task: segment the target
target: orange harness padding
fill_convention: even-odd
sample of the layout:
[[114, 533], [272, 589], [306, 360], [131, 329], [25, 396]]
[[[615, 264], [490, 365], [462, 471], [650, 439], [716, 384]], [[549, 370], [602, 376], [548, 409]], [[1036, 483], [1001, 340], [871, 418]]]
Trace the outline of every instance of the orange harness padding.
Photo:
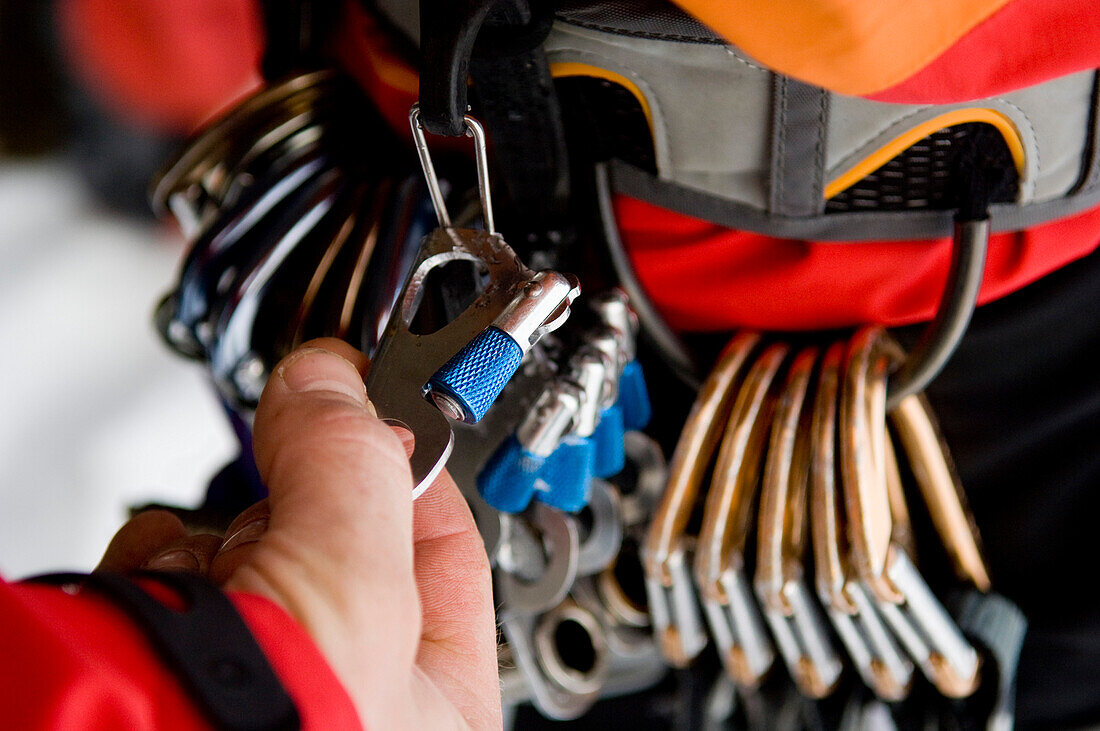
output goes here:
[[905, 103], [944, 103], [985, 97], [1100, 65], [1100, 17], [1094, 0], [927, 0], [911, 3], [860, 0], [675, 0], [679, 5], [767, 67], [814, 85], [845, 94]]
[[1079, 71], [1100, 67], [1100, 6], [1093, 0], [1014, 0], [963, 36], [948, 50], [904, 81], [869, 97], [878, 101], [914, 103], [942, 103], [986, 97], [1033, 85]]

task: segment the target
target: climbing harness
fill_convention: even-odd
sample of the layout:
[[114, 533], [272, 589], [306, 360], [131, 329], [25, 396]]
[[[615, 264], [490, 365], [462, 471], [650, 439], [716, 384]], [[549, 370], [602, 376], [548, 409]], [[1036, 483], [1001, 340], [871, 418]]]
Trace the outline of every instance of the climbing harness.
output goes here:
[[[892, 718], [898, 726], [954, 716], [992, 727], [1012, 718], [1015, 669], [1027, 621], [995, 591], [976, 524], [924, 390], [955, 351], [979, 299], [984, 267], [996, 232], [1062, 218], [1100, 202], [1095, 186], [1077, 185], [1063, 168], [1039, 168], [1039, 156], [1064, 141], [1041, 98], [1084, 99], [1082, 78], [1055, 79], [1034, 90], [962, 105], [890, 105], [833, 94], [761, 68], [694, 18], [655, 0], [626, 10], [618, 3], [487, 0], [408, 3], [379, 0], [369, 14], [350, 2], [352, 18], [374, 17], [368, 31], [420, 50], [419, 89], [404, 127], [393, 126], [361, 89], [389, 89], [397, 100], [416, 96], [382, 68], [396, 52], [381, 44], [366, 74], [324, 43], [340, 30], [313, 28], [303, 49], [284, 28], [265, 55], [266, 85], [196, 135], [151, 187], [153, 209], [175, 218], [191, 245], [174, 288], [156, 311], [157, 326], [172, 349], [207, 363], [219, 393], [246, 422], [275, 363], [310, 337], [341, 337], [373, 357], [366, 386], [381, 419], [413, 432], [414, 499], [447, 467], [472, 508], [492, 566], [500, 624], [503, 698], [510, 712], [528, 702], [549, 719], [578, 719], [600, 700], [652, 690], [668, 677], [705, 679], [705, 723], [796, 724], [835, 705], [852, 724]], [[630, 243], [622, 206], [639, 205], [764, 237], [850, 242], [952, 235], [949, 274], [929, 324], [907, 353], [882, 326], [844, 321], [806, 330], [733, 324], [719, 311], [706, 329], [733, 333], [718, 353], [666, 313], [700, 314], [689, 291], [663, 292]], [[268, 6], [268, 22], [288, 19]]]

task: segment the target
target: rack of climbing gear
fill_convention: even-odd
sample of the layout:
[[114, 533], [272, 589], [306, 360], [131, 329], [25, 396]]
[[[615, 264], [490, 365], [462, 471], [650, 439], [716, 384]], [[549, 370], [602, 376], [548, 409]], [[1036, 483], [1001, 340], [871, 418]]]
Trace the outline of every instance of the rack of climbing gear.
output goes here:
[[[1013, 675], [1025, 622], [1010, 603], [995, 594], [975, 523], [923, 388], [951, 353], [973, 309], [990, 226], [982, 211], [957, 223], [951, 283], [935, 318], [912, 356], [878, 326], [818, 338], [737, 331], [704, 372], [689, 410], [670, 403], [662, 388], [692, 367], [671, 329], [640, 326], [655, 319], [654, 309], [617, 259], [610, 274], [582, 257], [550, 257], [536, 245], [563, 238], [566, 227], [507, 242], [498, 228], [486, 129], [466, 108], [466, 79], [461, 74], [427, 78], [405, 134], [388, 129], [352, 81], [333, 70], [306, 70], [273, 80], [201, 131], [163, 171], [150, 191], [155, 211], [174, 217], [190, 244], [175, 286], [156, 311], [158, 330], [177, 353], [204, 361], [225, 404], [246, 422], [275, 363], [311, 337], [341, 337], [373, 357], [366, 385], [380, 418], [413, 432], [414, 499], [447, 467], [470, 504], [492, 566], [501, 633], [502, 690], [508, 710], [530, 703], [547, 719], [575, 720], [599, 701], [665, 685], [674, 669], [708, 667], [707, 722], [795, 728], [809, 711], [842, 697], [845, 719], [896, 713], [912, 721], [981, 695], [983, 719], [1011, 714]], [[477, 23], [472, 37], [425, 39], [424, 53], [452, 71], [469, 62]], [[472, 4], [500, 26], [518, 23], [534, 37], [548, 30], [543, 16], [531, 11], [505, 23], [485, 2]], [[471, 137], [474, 154], [456, 154], [453, 140], [431, 155], [428, 136]], [[518, 193], [506, 191], [502, 220], [515, 224]], [[555, 203], [538, 220], [562, 223]], [[918, 547], [915, 522], [934, 528]]]

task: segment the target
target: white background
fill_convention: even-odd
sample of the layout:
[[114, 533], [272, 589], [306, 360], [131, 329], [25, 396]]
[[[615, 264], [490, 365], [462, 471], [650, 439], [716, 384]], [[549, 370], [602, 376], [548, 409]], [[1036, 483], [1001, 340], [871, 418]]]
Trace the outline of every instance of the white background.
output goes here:
[[236, 443], [199, 365], [179, 358], [162, 345], [152, 326], [152, 308], [172, 282], [184, 243], [170, 227], [117, 218], [97, 209], [61, 161], [10, 162], [0, 159], [0, 574], [11, 579], [49, 570], [90, 570], [131, 505], [154, 501], [193, 506], [200, 502], [208, 479], [236, 454]]

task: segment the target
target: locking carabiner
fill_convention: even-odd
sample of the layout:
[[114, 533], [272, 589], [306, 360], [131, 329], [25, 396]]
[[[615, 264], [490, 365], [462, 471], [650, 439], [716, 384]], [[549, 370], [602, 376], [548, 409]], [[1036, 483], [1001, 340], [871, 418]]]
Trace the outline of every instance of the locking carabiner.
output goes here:
[[[367, 389], [381, 419], [411, 430], [417, 441], [410, 459], [415, 485], [414, 496], [420, 494], [442, 468], [452, 449], [453, 434], [447, 417], [469, 423], [479, 421], [518, 368], [525, 354], [544, 334], [560, 326], [569, 317], [570, 306], [580, 290], [576, 278], [551, 271], [535, 272], [527, 268], [493, 228], [484, 133], [477, 121], [467, 116], [467, 129], [475, 141], [480, 196], [487, 230], [453, 228], [419, 120], [419, 107], [414, 105], [408, 116], [440, 227], [425, 237], [368, 373]], [[487, 273], [489, 280], [474, 302], [444, 327], [430, 334], [414, 334], [409, 328], [425, 293], [425, 285], [429, 272], [447, 263], [461, 260], [474, 262]]]

